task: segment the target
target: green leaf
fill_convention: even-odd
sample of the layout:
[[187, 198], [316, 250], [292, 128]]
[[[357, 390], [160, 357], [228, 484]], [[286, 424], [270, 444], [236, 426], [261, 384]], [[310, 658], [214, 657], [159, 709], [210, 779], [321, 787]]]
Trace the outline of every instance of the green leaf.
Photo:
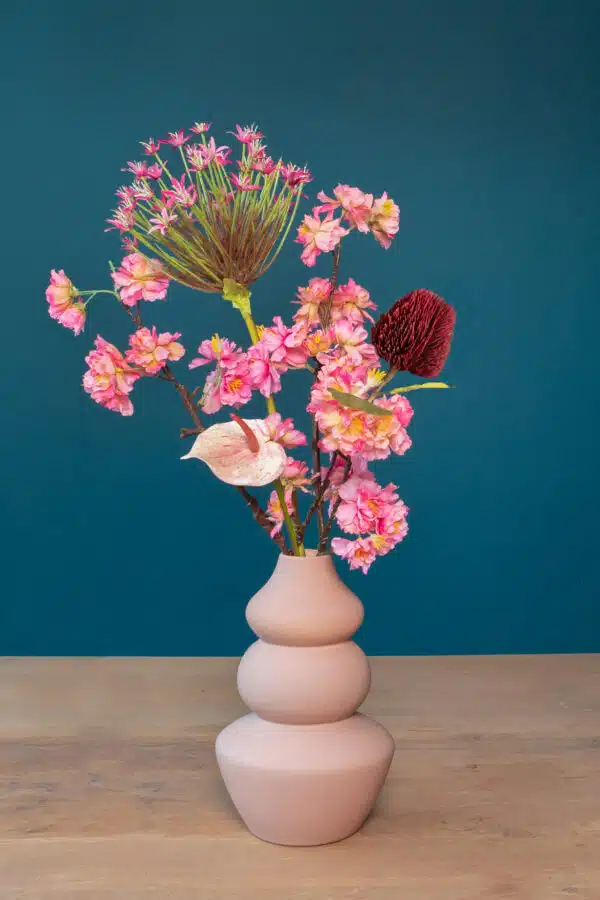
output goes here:
[[361, 411], [371, 415], [380, 416], [388, 416], [392, 415], [392, 411], [384, 408], [366, 399], [334, 389], [328, 389], [332, 396], [345, 407]]
[[425, 383], [410, 385], [396, 388], [390, 391], [390, 393], [404, 393], [415, 390], [432, 388], [437, 389], [451, 389], [455, 386], [440, 382], [425, 382]]
[[223, 298], [227, 301], [231, 302], [243, 315], [250, 315], [250, 299], [251, 293], [246, 287], [226, 277], [223, 283]]

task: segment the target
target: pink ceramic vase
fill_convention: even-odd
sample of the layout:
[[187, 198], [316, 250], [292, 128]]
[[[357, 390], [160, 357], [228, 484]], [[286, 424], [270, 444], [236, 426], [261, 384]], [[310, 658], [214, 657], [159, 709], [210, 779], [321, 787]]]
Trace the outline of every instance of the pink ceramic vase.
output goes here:
[[270, 580], [248, 603], [246, 619], [258, 638], [245, 653], [238, 668], [238, 691], [252, 712], [226, 727], [216, 738], [217, 762], [232, 800], [249, 830], [257, 837], [276, 844], [308, 846], [336, 842], [358, 831], [371, 811], [389, 769], [394, 750], [393, 739], [383, 726], [356, 711], [367, 695], [370, 685], [370, 668], [363, 651], [351, 639], [363, 620], [363, 605], [338, 577], [331, 557], [308, 552], [306, 558], [280, 556]]

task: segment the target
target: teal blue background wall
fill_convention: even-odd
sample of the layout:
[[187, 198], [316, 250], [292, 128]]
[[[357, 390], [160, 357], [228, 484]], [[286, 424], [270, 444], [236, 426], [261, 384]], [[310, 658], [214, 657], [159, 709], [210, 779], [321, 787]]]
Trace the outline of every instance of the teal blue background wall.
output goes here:
[[[388, 654], [600, 651], [598, 351], [599, 7], [593, 2], [426, 0], [371, 3], [310, 2], [299, 5], [178, 3], [56, 2], [19, 4], [3, 14], [0, 62], [3, 83], [1, 424], [1, 585], [0, 654], [238, 654], [249, 644], [242, 608], [274, 564], [274, 552], [231, 491], [199, 464], [180, 462], [178, 430], [187, 420], [165, 384], [143, 383], [135, 388], [136, 415], [128, 420], [96, 407], [80, 388], [83, 358], [97, 332], [122, 345], [127, 329], [119, 310], [97, 300], [87, 332], [77, 339], [47, 318], [44, 291], [50, 267], [64, 268], [81, 288], [107, 285], [107, 258], [119, 258], [118, 238], [102, 231], [126, 160], [140, 157], [136, 142], [207, 118], [221, 135], [236, 123], [260, 122], [274, 152], [309, 164], [315, 175], [314, 192], [342, 181], [394, 195], [402, 209], [401, 233], [387, 254], [371, 240], [354, 240], [343, 271], [366, 286], [383, 309], [413, 287], [430, 286], [457, 307], [459, 327], [446, 375], [456, 392], [415, 394], [414, 447], [407, 456], [379, 467], [380, 477], [395, 481], [410, 509], [410, 536], [394, 555], [349, 580], [368, 608], [360, 639], [368, 653]], [[181, 330], [190, 349], [215, 330], [242, 339], [241, 323], [220, 299], [174, 288], [170, 302], [154, 310], [160, 327]], [[255, 291], [257, 318], [288, 311], [295, 287], [308, 277], [292, 244]], [[297, 413], [302, 393], [296, 381], [284, 412]]]

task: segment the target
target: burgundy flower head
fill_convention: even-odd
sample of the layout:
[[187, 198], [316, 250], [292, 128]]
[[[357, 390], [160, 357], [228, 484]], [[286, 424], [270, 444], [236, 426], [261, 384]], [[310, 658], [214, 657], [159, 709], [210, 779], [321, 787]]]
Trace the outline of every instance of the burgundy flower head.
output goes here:
[[433, 292], [425, 289], [417, 289], [397, 301], [388, 312], [382, 314], [372, 330], [372, 343], [380, 356], [393, 368], [399, 371], [407, 371], [422, 377], [437, 376], [441, 371], [449, 354], [456, 316], [455, 309]]

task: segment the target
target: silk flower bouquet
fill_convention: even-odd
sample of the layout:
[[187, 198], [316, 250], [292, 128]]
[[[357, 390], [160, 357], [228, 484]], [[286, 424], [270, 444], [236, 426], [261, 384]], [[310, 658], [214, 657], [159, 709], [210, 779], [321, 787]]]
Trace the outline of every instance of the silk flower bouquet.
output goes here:
[[[105, 230], [118, 229], [126, 254], [117, 268], [111, 265], [112, 288], [80, 291], [62, 270], [53, 270], [46, 292], [51, 317], [78, 335], [84, 331], [90, 303], [103, 293], [111, 296], [131, 319], [132, 332], [124, 352], [98, 334], [86, 360], [83, 388], [99, 405], [125, 416], [133, 415], [132, 393], [138, 379], [151, 377], [170, 382], [191, 417], [191, 427], [181, 429], [182, 437], [197, 436], [184, 459], [199, 458], [221, 480], [236, 487], [258, 523], [285, 555], [304, 556], [307, 528], [316, 522], [318, 555], [331, 551], [365, 573], [376, 558], [390, 552], [407, 535], [407, 509], [393, 483], [379, 485], [370, 464], [406, 452], [412, 444], [407, 430], [414, 412], [405, 394], [419, 388], [447, 388], [441, 381], [388, 387], [399, 372], [430, 378], [439, 375], [449, 352], [455, 320], [454, 309], [430, 290], [417, 289], [401, 299], [375, 321], [376, 306], [367, 290], [350, 277], [342, 277], [341, 250], [352, 232], [372, 238], [388, 250], [399, 229], [399, 207], [385, 192], [379, 197], [340, 183], [329, 196], [320, 191], [311, 213], [303, 216], [296, 233], [303, 263], [312, 269], [321, 255], [330, 255], [330, 273], [298, 288], [290, 325], [279, 315], [268, 324], [254, 318], [250, 288], [277, 258], [290, 232], [312, 177], [307, 168], [271, 159], [258, 128], [236, 126], [235, 137], [240, 151], [234, 164], [232, 149], [208, 137], [209, 123], [195, 123], [189, 132], [171, 132], [166, 139], [142, 142], [145, 160], [126, 164], [133, 181], [117, 190], [119, 202]], [[211, 366], [208, 376], [189, 385], [173, 368], [186, 354], [178, 332], [161, 332], [145, 322], [149, 303], [165, 300], [171, 280], [201, 292], [219, 294], [243, 317], [250, 338], [246, 349], [219, 335], [202, 340], [187, 367], [191, 372]], [[291, 453], [310, 441], [276, 405], [284, 374], [308, 368], [313, 376], [307, 408], [312, 418], [311, 465]], [[266, 416], [261, 419], [244, 419], [239, 412], [257, 391], [264, 398]], [[266, 503], [247, 490], [271, 485]], [[229, 420], [207, 425], [210, 417], [229, 410]], [[335, 524], [345, 536], [331, 536]]]

